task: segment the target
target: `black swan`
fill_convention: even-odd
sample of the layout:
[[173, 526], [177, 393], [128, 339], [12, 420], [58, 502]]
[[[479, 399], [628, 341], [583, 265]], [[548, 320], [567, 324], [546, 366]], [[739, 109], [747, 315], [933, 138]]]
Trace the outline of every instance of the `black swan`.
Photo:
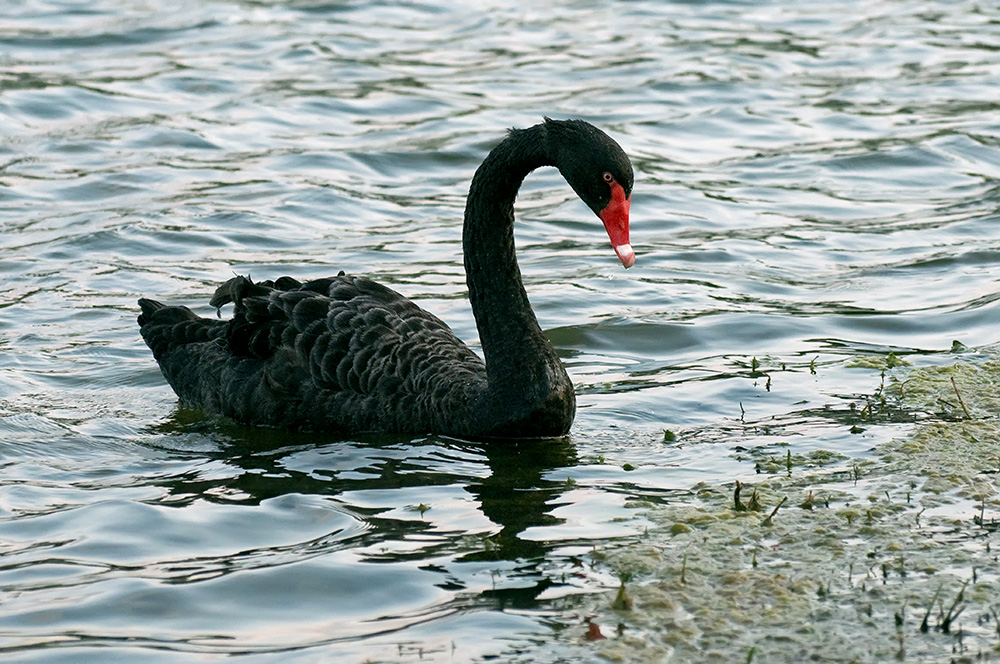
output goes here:
[[188, 309], [141, 298], [140, 333], [183, 405], [252, 425], [340, 434], [371, 432], [435, 433], [470, 439], [561, 436], [568, 432], [575, 414], [574, 388], [558, 356], [538, 325], [526, 295], [515, 255], [513, 207], [520, 185], [529, 172], [541, 166], [556, 166], [577, 194], [603, 221], [614, 249], [625, 268], [632, 266], [636, 257], [629, 243], [629, 207], [634, 175], [629, 159], [615, 141], [590, 124], [579, 120], [546, 120], [525, 130], [513, 130], [490, 153], [474, 175], [467, 199], [463, 236], [464, 259], [468, 289], [486, 363], [456, 337], [445, 323], [394, 291], [367, 278], [344, 274], [302, 283], [289, 277], [258, 283], [239, 275], [219, 287], [210, 303], [217, 308], [231, 301], [236, 307], [231, 321], [198, 317]]

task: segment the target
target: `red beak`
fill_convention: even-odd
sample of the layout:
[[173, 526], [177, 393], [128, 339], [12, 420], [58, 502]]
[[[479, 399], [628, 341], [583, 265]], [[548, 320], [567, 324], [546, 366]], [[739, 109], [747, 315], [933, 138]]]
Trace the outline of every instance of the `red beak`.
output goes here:
[[612, 197], [608, 205], [602, 210], [598, 214], [604, 224], [614, 249], [617, 255], [626, 269], [631, 267], [635, 261], [635, 255], [629, 241], [629, 217], [630, 197], [627, 197], [621, 185], [616, 182], [611, 182], [611, 189]]

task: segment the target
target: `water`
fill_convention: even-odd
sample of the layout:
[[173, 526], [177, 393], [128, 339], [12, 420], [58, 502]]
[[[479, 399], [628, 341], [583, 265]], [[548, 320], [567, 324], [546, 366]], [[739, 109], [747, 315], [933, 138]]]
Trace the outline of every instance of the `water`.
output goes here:
[[[892, 351], [918, 365], [945, 361], [955, 340], [974, 348], [997, 342], [1000, 217], [1000, 11], [979, 2], [570, 2], [521, 3], [364, 2], [17, 0], [0, 12], [0, 650], [15, 661], [317, 661], [562, 661], [557, 644], [581, 639], [580, 597], [617, 587], [618, 579], [589, 556], [600, 547], [640, 536], [646, 524], [632, 505], [681, 498], [695, 484], [754, 480], [754, 463], [739, 450], [781, 439], [801, 454], [827, 448], [853, 457], [908, 429], [901, 421], [850, 433], [851, 406], [879, 389], [879, 373], [852, 367], [852, 359]], [[460, 261], [460, 215], [470, 175], [506, 127], [532, 125], [544, 115], [587, 118], [619, 139], [637, 167], [631, 226], [637, 266], [624, 273], [595, 218], [552, 171], [528, 179], [518, 204], [518, 254], [532, 304], [578, 386], [579, 414], [568, 440], [517, 448], [484, 446], [433, 437], [334, 440], [233, 427], [180, 411], [134, 326], [137, 296], [188, 304], [205, 314], [213, 287], [234, 273], [323, 277], [342, 269], [377, 277], [448, 321], [462, 338], [476, 342]]]

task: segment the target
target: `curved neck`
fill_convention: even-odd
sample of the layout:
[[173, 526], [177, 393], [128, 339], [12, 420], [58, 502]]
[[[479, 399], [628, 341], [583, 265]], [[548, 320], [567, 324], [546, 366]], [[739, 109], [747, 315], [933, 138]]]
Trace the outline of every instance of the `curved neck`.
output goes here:
[[562, 365], [540, 328], [529, 304], [516, 259], [513, 229], [514, 221], [514, 204], [520, 185], [527, 174], [540, 166], [555, 165], [546, 147], [546, 129], [543, 124], [523, 130], [515, 130], [488, 155], [473, 178], [466, 206], [463, 240], [464, 257], [469, 295], [485, 357], [490, 390], [513, 393], [528, 392], [533, 399], [546, 399], [554, 389], [564, 390], [571, 385]]

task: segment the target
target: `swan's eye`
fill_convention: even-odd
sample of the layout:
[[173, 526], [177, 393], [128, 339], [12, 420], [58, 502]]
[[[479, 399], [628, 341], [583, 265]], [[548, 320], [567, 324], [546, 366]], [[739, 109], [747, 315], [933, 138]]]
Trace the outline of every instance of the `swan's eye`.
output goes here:
[[614, 182], [614, 178], [612, 174], [609, 172], [604, 172], [603, 177], [604, 181], [610, 184], [610, 183]]

